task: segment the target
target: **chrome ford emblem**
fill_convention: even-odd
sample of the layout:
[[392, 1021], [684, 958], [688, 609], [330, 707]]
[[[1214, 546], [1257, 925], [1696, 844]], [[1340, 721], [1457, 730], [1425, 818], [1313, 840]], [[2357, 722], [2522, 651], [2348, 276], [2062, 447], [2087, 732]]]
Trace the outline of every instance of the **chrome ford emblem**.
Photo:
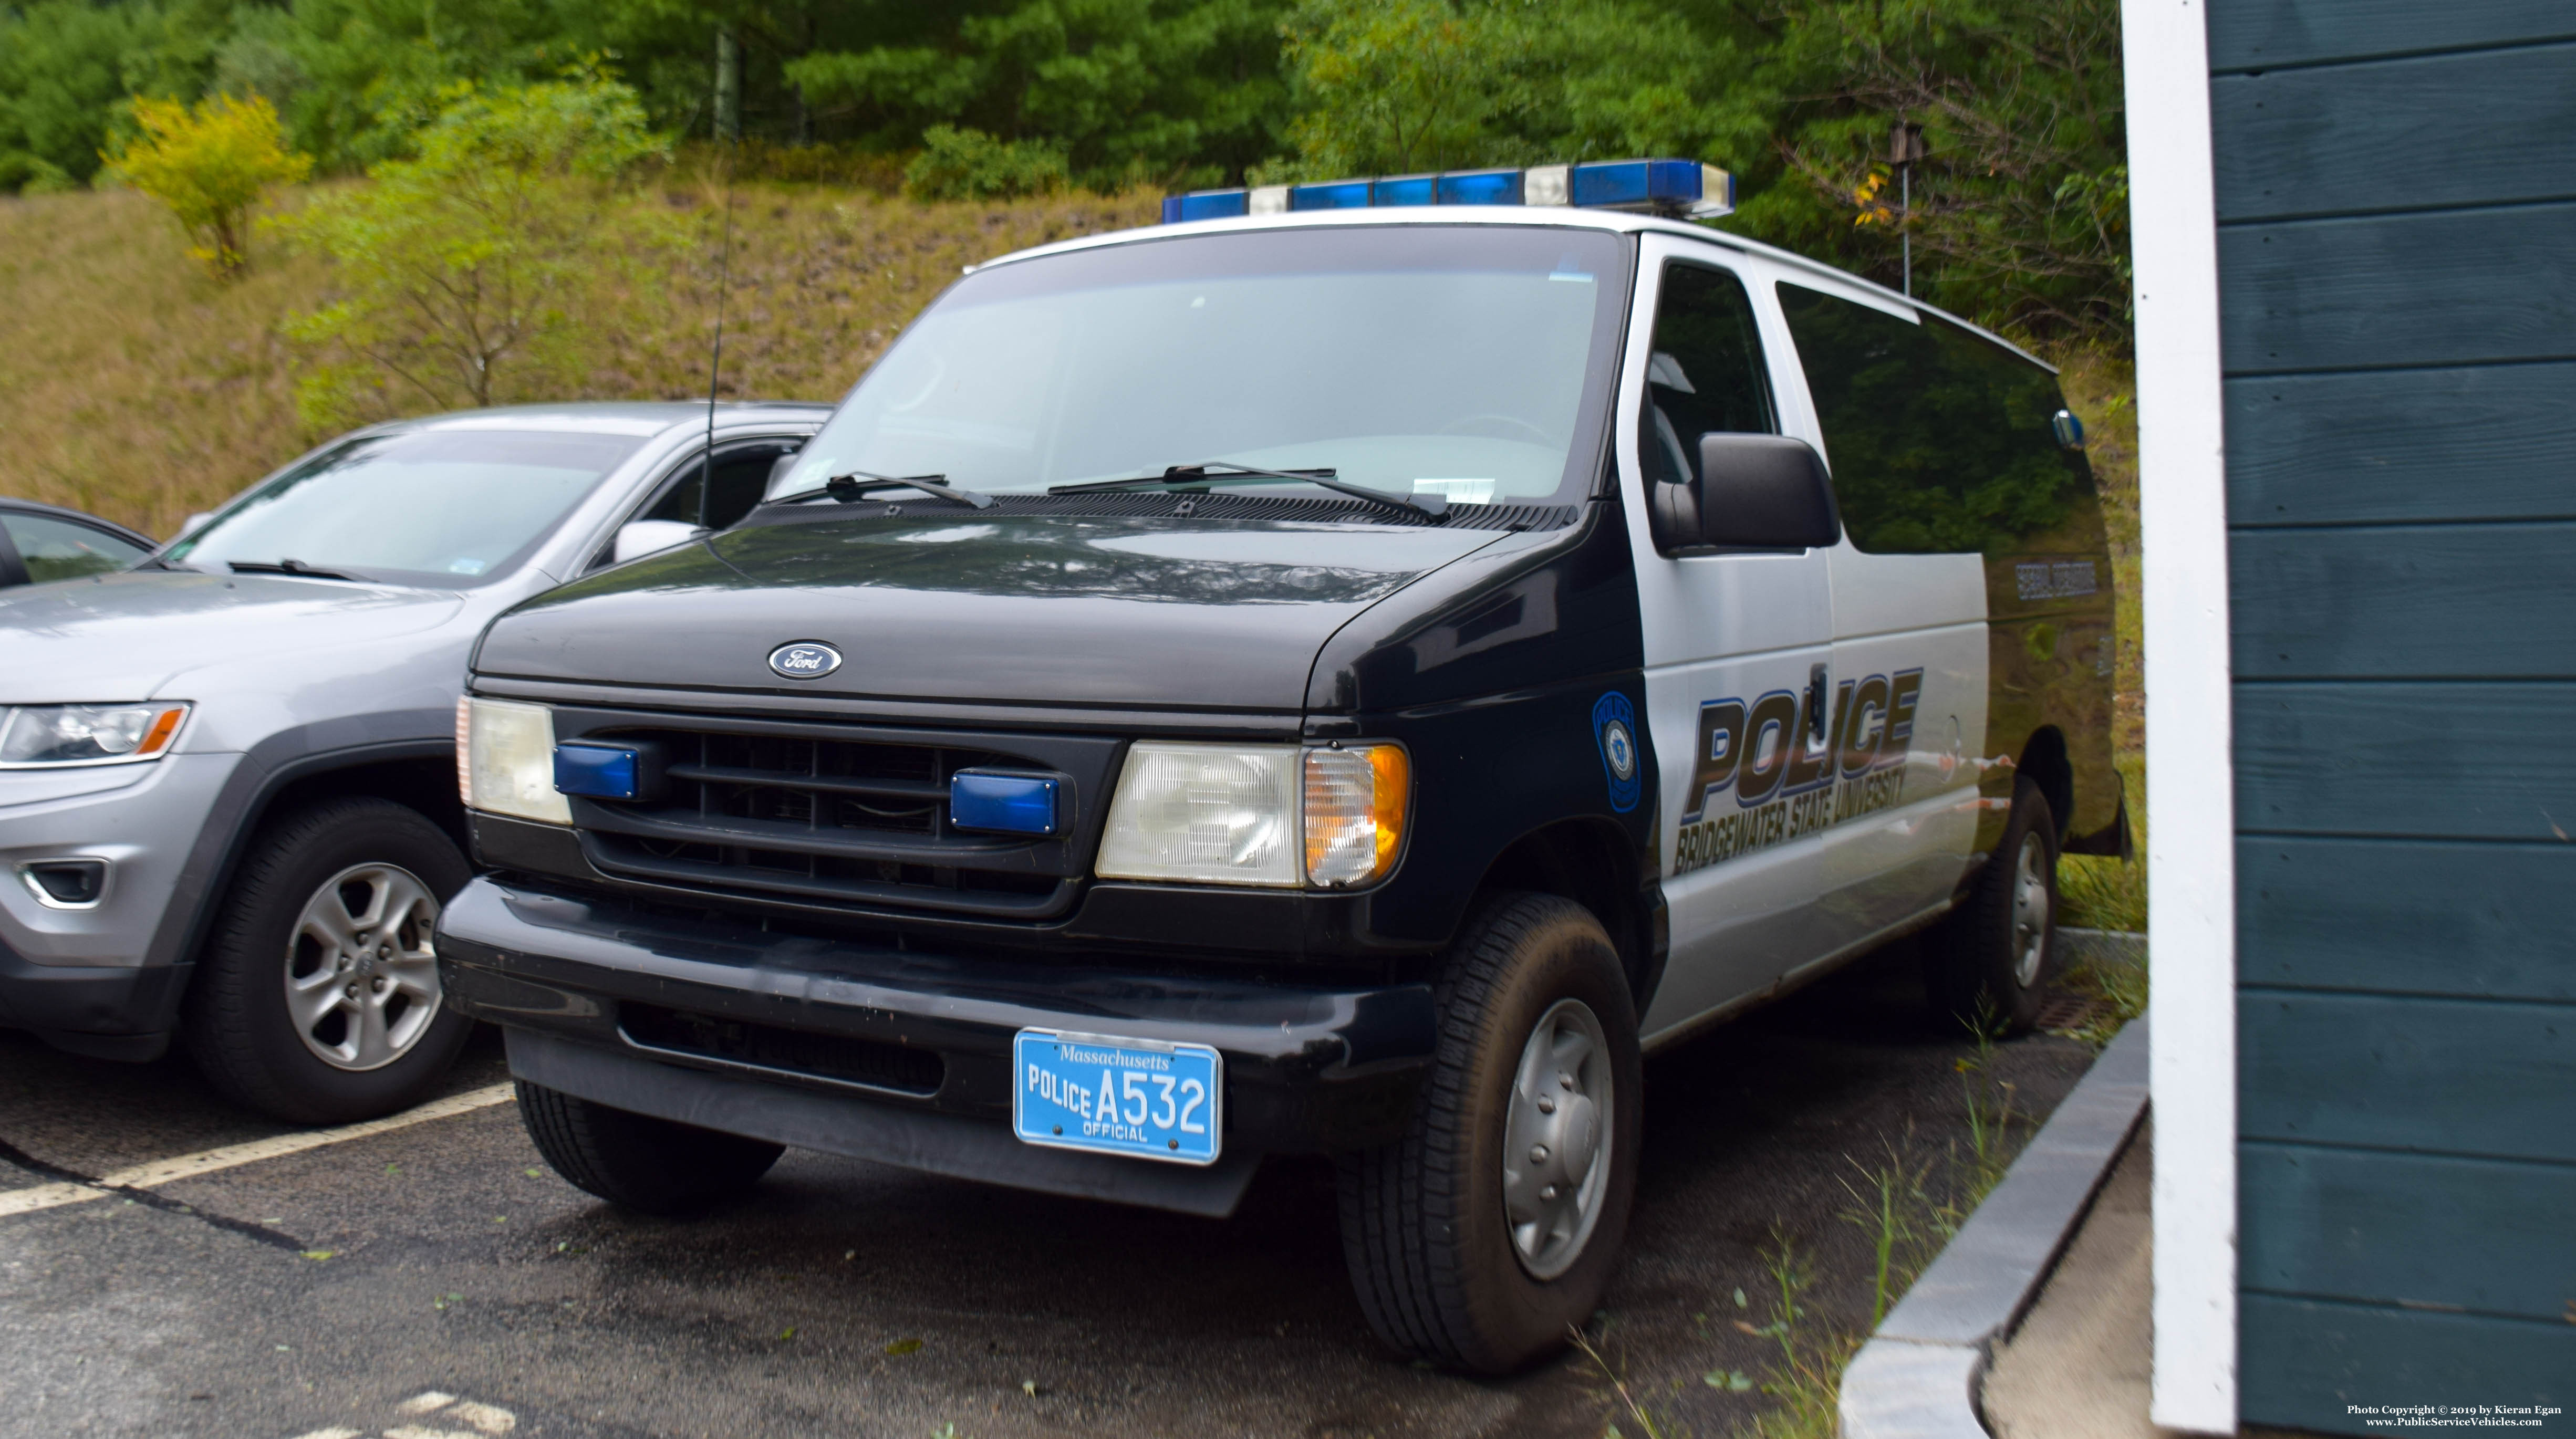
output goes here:
[[773, 671], [784, 678], [799, 680], [819, 678], [834, 673], [842, 663], [842, 655], [831, 646], [815, 642], [794, 642], [777, 647], [768, 657], [768, 664]]

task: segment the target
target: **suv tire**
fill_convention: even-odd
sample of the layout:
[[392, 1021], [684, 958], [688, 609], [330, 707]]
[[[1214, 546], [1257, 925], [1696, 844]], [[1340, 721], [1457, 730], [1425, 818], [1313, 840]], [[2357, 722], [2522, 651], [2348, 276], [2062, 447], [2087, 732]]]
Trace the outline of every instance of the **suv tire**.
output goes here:
[[470, 1032], [471, 1021], [441, 1003], [432, 936], [437, 911], [472, 877], [468, 863], [448, 835], [415, 810], [379, 797], [328, 800], [278, 817], [259, 832], [233, 879], [186, 994], [182, 1033], [191, 1056], [219, 1092], [244, 1105], [290, 1123], [333, 1124], [379, 1117], [421, 1102], [446, 1072]]
[[2055, 977], [2058, 843], [2056, 818], [2038, 784], [2023, 777], [2016, 782], [2013, 808], [2002, 837], [1952, 914], [1925, 939], [1923, 971], [1927, 994], [1936, 1011], [1977, 1031], [2001, 1037], [2027, 1033], [2037, 1020], [2045, 987]]
[[1506, 1374], [1554, 1352], [1597, 1307], [1617, 1263], [1633, 1197], [1640, 1129], [1642, 1074], [1633, 1001], [1619, 956], [1599, 920], [1580, 905], [1548, 895], [1502, 893], [1481, 904], [1435, 986], [1438, 1046], [1401, 1140], [1339, 1158], [1339, 1208], [1346, 1259], [1363, 1310], [1379, 1338], [1405, 1355], [1480, 1374]]
[[783, 1153], [783, 1146], [612, 1108], [522, 1080], [517, 1083], [518, 1104], [525, 1127], [541, 1154], [560, 1176], [578, 1188], [624, 1209], [655, 1216], [690, 1216], [750, 1190]]

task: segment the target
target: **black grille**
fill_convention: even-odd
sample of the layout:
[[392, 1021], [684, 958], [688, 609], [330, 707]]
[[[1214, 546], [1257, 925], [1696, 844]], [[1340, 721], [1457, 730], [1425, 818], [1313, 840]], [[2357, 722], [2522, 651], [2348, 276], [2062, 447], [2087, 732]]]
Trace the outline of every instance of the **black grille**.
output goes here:
[[922, 1096], [935, 1093], [944, 1081], [944, 1059], [936, 1053], [889, 1042], [813, 1033], [634, 1003], [620, 1005], [620, 1024], [629, 1040], [642, 1047]]
[[949, 822], [948, 784], [959, 769], [982, 768], [1055, 775], [1059, 781], [1059, 825], [1071, 829], [1090, 775], [1067, 772], [1104, 763], [1112, 741], [1032, 741], [1037, 753], [1017, 753], [973, 742], [989, 736], [913, 736], [899, 731], [840, 738], [825, 727], [786, 725], [750, 730], [733, 721], [725, 727], [589, 726], [582, 738], [647, 745], [660, 756], [662, 780], [655, 793], [635, 803], [574, 799], [572, 814], [592, 863], [605, 873], [644, 881], [796, 901], [1032, 919], [1049, 918], [1069, 908], [1088, 858], [1068, 835], [1040, 838], [960, 832]]

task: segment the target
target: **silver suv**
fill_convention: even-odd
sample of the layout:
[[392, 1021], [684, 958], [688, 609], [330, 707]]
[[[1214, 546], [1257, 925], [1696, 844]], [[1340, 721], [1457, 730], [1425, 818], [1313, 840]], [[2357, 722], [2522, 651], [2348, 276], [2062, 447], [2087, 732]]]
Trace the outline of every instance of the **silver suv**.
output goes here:
[[469, 1021], [443, 1005], [431, 937], [441, 903], [469, 879], [452, 754], [456, 708], [470, 647], [492, 616], [567, 579], [728, 526], [757, 503], [773, 471], [829, 413], [822, 407], [699, 404], [591, 404], [469, 412], [373, 427], [336, 440], [261, 481], [133, 569], [0, 593], [0, 1021], [76, 1053], [143, 1062], [179, 1040], [217, 1086], [242, 1103], [293, 1122], [344, 1122], [400, 1109], [436, 1080], [464, 1040]]

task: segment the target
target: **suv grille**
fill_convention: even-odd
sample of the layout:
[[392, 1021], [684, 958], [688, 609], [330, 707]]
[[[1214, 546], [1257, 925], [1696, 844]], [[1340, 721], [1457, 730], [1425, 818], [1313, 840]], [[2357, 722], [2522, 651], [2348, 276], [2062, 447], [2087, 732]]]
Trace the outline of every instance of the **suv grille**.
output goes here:
[[[592, 864], [605, 873], [659, 884], [826, 905], [934, 911], [1028, 920], [1052, 917], [1069, 909], [1089, 864], [1085, 796], [1100, 794], [1119, 742], [1099, 739], [940, 734], [729, 720], [684, 725], [638, 724], [632, 715], [581, 729], [580, 738], [657, 745], [667, 779], [653, 799], [631, 803], [574, 798], [572, 815]], [[1060, 835], [1048, 838], [971, 834], [953, 828], [948, 809], [949, 781], [970, 766], [1052, 774], [1060, 778]]]

